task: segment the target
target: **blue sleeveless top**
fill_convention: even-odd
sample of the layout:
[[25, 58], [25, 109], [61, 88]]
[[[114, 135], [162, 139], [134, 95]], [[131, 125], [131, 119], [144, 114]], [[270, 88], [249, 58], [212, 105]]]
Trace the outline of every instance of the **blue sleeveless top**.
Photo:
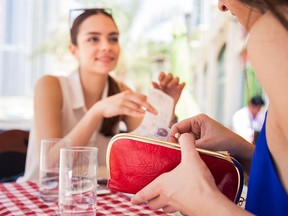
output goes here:
[[[246, 209], [252, 213], [260, 216], [265, 215], [274, 215], [272, 216], [288, 215], [288, 195], [285, 190], [281, 183], [274, 166], [272, 158], [267, 145], [266, 134], [266, 117], [260, 134], [258, 138], [255, 150], [253, 157], [248, 187], [248, 191], [246, 205]], [[288, 173], [288, 167], [287, 170]]]

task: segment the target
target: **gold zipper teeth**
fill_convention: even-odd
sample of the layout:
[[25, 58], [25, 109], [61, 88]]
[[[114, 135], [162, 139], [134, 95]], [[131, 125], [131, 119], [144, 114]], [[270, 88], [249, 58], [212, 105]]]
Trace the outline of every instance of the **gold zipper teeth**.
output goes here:
[[[113, 144], [116, 140], [125, 138], [130, 139], [132, 139], [143, 142], [148, 142], [148, 143], [162, 146], [178, 150], [180, 150], [180, 145], [178, 144], [166, 141], [154, 139], [155, 138], [143, 137], [135, 134], [127, 133], [121, 133], [116, 135], [109, 141], [108, 147], [110, 150], [109, 146], [113, 145]], [[198, 148], [196, 148], [197, 151], [206, 155], [214, 156], [222, 159], [227, 160], [232, 163], [234, 163], [233, 162], [228, 152], [226, 151], [212, 151], [204, 149]], [[107, 152], [108, 154], [108, 150], [107, 148]]]

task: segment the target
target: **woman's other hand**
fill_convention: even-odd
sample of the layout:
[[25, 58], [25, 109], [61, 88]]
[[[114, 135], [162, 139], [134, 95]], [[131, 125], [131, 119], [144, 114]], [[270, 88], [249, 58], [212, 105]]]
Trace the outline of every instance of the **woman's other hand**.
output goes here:
[[185, 83], [180, 83], [178, 77], [172, 77], [174, 76], [170, 73], [167, 74], [163, 72], [160, 72], [158, 78], [159, 83], [153, 82], [152, 83], [153, 87], [157, 89], [161, 90], [172, 97], [174, 100], [174, 105], [175, 107], [181, 95], [183, 89], [185, 85]]

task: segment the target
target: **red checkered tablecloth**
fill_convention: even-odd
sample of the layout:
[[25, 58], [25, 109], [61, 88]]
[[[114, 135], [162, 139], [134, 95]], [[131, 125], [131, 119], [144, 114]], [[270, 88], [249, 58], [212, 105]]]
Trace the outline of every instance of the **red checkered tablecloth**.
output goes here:
[[[34, 182], [27, 182], [23, 183], [8, 183], [0, 184], [0, 216], [35, 215], [39, 216], [42, 215], [58, 215], [58, 206], [56, 202], [44, 202], [39, 196], [39, 192], [37, 184]], [[149, 209], [147, 205], [132, 205], [129, 198], [126, 195], [119, 192], [114, 192], [107, 195], [102, 195], [97, 197], [97, 216], [106, 215], [162, 215], [168, 215], [161, 211], [153, 211]]]

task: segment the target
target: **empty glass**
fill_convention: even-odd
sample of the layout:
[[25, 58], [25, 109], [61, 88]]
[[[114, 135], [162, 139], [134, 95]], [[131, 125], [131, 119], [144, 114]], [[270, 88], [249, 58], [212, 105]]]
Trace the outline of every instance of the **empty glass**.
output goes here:
[[96, 215], [97, 187], [97, 164], [98, 149], [95, 147], [73, 147], [69, 148], [62, 148], [60, 155], [60, 162], [59, 185], [59, 203], [60, 215]]
[[40, 162], [39, 184], [40, 196], [43, 200], [49, 202], [53, 202], [58, 201], [58, 196], [59, 190], [58, 192], [59, 176], [59, 168], [60, 148], [62, 147], [66, 147], [71, 146], [71, 140], [56, 138], [52, 138], [54, 139], [45, 139], [41, 141]]

